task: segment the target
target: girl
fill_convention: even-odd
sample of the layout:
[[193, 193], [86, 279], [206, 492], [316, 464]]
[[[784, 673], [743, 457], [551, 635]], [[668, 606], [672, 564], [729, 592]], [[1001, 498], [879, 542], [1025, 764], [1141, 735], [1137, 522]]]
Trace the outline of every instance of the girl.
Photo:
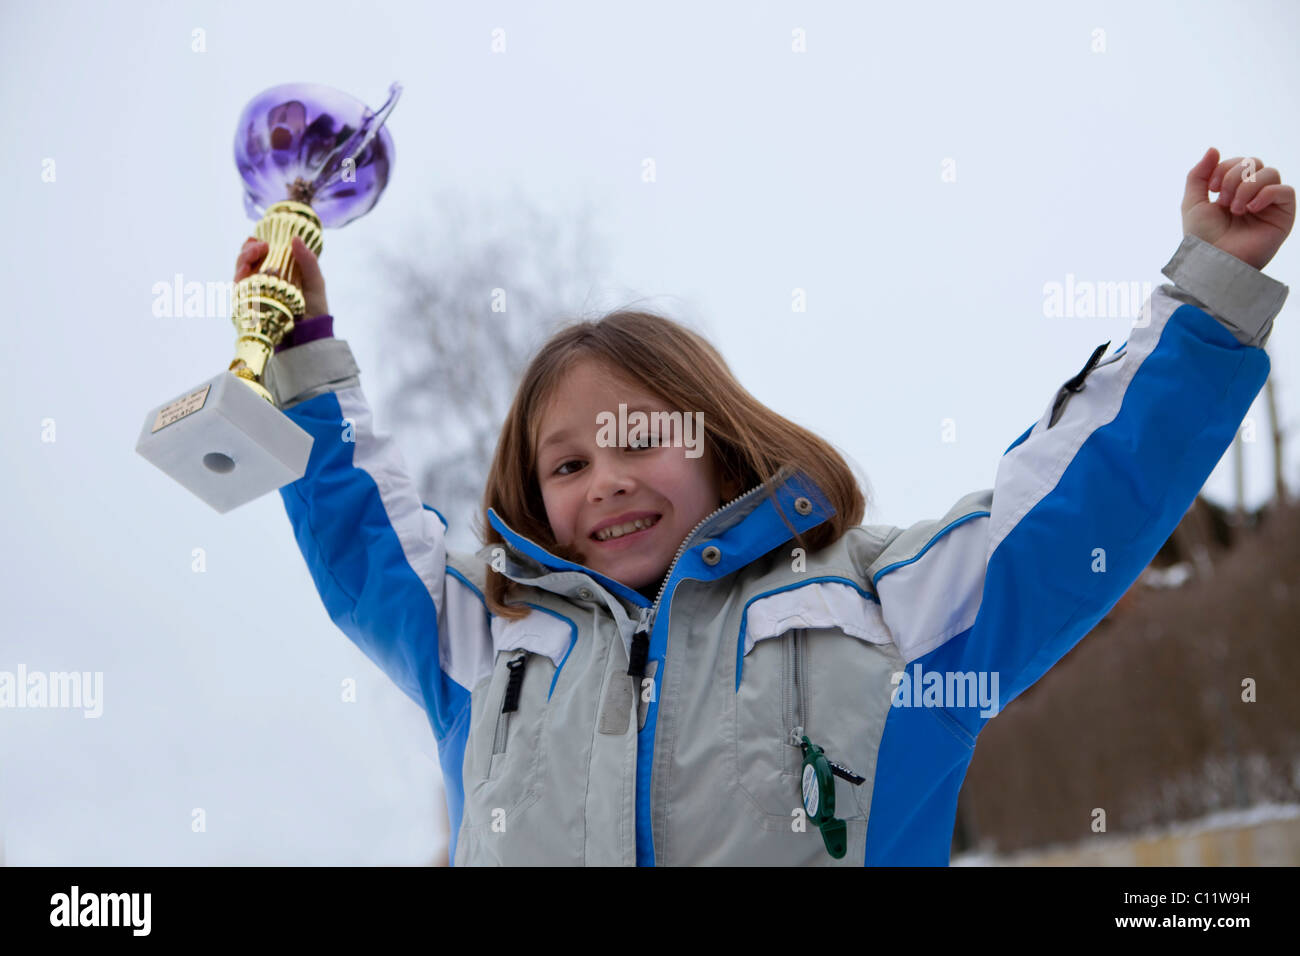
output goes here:
[[[1165, 541], [1224, 452], [1270, 370], [1263, 348], [1287, 288], [1261, 273], [1294, 223], [1295, 191], [1258, 160], [1220, 160], [1212, 148], [1189, 173], [1182, 209], [1185, 237], [1129, 339], [1107, 358], [1100, 346], [1001, 457], [994, 488], [964, 495], [941, 517], [906, 527], [861, 526], [865, 502], [849, 469], [830, 445], [761, 405], [738, 384], [717, 352], [699, 336], [660, 316], [624, 311], [558, 331], [529, 365], [505, 422], [486, 486], [478, 553], [447, 552], [442, 515], [420, 501], [398, 451], [375, 429], [348, 344], [332, 337], [318, 262], [297, 242], [309, 318], [269, 362], [265, 382], [288, 415], [316, 438], [306, 475], [280, 490], [295, 536], [332, 620], [427, 712], [439, 745], [452, 825], [450, 856], [454, 864], [948, 864], [958, 792], [982, 726], [1076, 644], [1119, 599]], [[251, 239], [238, 261], [236, 280], [255, 268], [267, 247]], [[702, 441], [688, 443], [690, 421], [703, 421]]]

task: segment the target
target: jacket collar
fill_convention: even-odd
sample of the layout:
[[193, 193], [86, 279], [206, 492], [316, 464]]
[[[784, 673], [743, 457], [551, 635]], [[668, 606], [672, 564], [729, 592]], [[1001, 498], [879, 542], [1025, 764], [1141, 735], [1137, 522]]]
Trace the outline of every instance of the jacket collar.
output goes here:
[[[761, 484], [709, 515], [690, 535], [679, 551], [673, 574], [690, 565], [692, 578], [710, 580], [735, 571], [794, 537]], [[505, 555], [493, 555], [498, 543], [486, 544], [476, 555], [516, 582], [545, 588], [556, 572], [576, 572], [587, 575], [603, 588], [636, 606], [648, 606], [651, 602], [637, 591], [587, 567], [559, 557], [509, 527], [491, 507], [487, 511], [489, 522], [504, 539]], [[777, 474], [777, 497], [786, 516], [797, 532], [805, 532], [831, 518], [836, 512], [817, 485], [804, 473], [788, 465]], [[698, 557], [705, 541], [719, 549], [719, 559], [710, 566]], [[795, 505], [801, 498], [807, 500], [806, 515]], [[574, 580], [567, 574], [562, 577], [567, 582]]]

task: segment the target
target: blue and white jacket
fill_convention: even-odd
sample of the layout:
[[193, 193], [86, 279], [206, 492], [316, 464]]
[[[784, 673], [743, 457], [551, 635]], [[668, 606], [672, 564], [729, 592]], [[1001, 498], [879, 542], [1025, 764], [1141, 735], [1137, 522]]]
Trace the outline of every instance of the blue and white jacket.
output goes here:
[[[426, 712], [437, 739], [448, 799], [453, 864], [671, 865], [676, 864], [948, 864], [959, 790], [983, 724], [1070, 650], [1114, 606], [1172, 532], [1230, 443], [1270, 371], [1263, 347], [1288, 288], [1230, 255], [1188, 236], [1164, 271], [1174, 284], [1158, 286], [1123, 346], [1103, 358], [1099, 348], [1001, 455], [994, 488], [968, 493], [940, 517], [905, 527], [859, 526], [817, 553], [802, 554], [760, 485], [711, 515], [686, 538], [657, 600], [552, 554], [488, 514], [507, 544], [470, 554], [447, 550], [443, 517], [420, 500], [399, 451], [374, 425], [347, 342], [327, 337], [274, 355], [265, 378], [282, 409], [316, 439], [305, 476], [280, 490], [296, 538], [331, 619]], [[845, 855], [832, 857], [805, 805], [804, 736], [844, 770], [817, 794], [844, 823]], [[801, 531], [831, 516], [825, 497], [801, 474], [789, 469], [779, 477], [783, 509]], [[491, 616], [482, 597], [489, 564], [518, 583], [531, 613], [518, 622]], [[639, 627], [650, 639], [644, 679], [628, 675], [632, 640]]]

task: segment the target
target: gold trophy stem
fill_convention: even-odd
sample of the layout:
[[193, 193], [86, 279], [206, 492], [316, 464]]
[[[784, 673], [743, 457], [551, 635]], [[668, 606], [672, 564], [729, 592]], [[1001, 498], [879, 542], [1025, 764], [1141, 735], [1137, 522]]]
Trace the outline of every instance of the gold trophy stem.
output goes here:
[[296, 234], [317, 257], [323, 250], [322, 225], [310, 205], [288, 200], [274, 203], [255, 227], [255, 237], [268, 242], [268, 251], [259, 271], [235, 283], [232, 318], [237, 330], [236, 355], [228, 369], [274, 406], [274, 400], [261, 381], [267, 360], [305, 312], [305, 301], [301, 288], [301, 272], [292, 254], [291, 240]]

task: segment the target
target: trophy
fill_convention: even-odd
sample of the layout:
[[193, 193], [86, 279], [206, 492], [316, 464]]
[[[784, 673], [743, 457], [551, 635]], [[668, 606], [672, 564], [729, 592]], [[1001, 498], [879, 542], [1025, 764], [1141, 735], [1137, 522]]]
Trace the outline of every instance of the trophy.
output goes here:
[[261, 380], [268, 359], [305, 313], [300, 270], [292, 255], [291, 240], [296, 234], [317, 257], [323, 249], [322, 228], [340, 228], [371, 210], [386, 187], [394, 156], [393, 140], [383, 125], [400, 95], [401, 85], [392, 83], [387, 100], [377, 113], [343, 92], [317, 84], [292, 83], [267, 89], [248, 102], [239, 119], [234, 145], [235, 161], [245, 187], [243, 207], [256, 224], [254, 235], [270, 246], [259, 271], [233, 285], [231, 316], [237, 331], [236, 356], [227, 370], [148, 413], [135, 450], [222, 514], [304, 476], [314, 438], [279, 410]]

